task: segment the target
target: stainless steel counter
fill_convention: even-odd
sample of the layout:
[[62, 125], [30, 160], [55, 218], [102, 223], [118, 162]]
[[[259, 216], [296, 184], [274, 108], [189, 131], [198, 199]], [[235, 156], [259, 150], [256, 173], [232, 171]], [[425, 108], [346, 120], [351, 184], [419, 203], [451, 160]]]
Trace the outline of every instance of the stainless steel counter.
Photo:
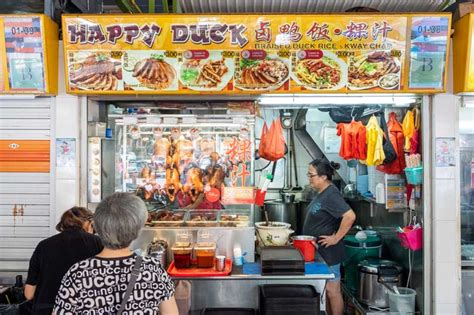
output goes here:
[[321, 295], [321, 310], [325, 310], [325, 297], [324, 290], [327, 280], [334, 278], [334, 274], [287, 275], [273, 275], [243, 274], [243, 268], [234, 266], [232, 274], [228, 276], [218, 277], [173, 277], [175, 281], [184, 280], [189, 280], [192, 284], [192, 291], [191, 310], [200, 310], [206, 308], [233, 307], [258, 309], [259, 286], [265, 284], [304, 284], [314, 286]]
[[227, 276], [198, 277], [171, 277], [175, 280], [192, 280], [196, 281], [203, 280], [263, 280], [326, 280], [335, 278], [333, 273], [326, 274], [316, 274], [294, 275], [272, 275], [250, 274], [243, 274], [243, 267], [239, 266], [234, 266], [231, 274]]

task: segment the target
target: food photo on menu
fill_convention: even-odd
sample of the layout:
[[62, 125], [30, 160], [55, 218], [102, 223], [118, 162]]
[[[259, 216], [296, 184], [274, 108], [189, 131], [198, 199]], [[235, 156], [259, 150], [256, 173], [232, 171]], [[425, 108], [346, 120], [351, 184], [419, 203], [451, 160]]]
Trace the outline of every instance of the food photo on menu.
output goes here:
[[311, 90], [338, 90], [346, 86], [347, 80], [347, 64], [332, 52], [328, 51], [319, 51], [319, 55], [314, 57], [308, 56], [308, 53], [304, 51], [299, 51], [295, 57], [295, 66], [292, 70], [292, 78], [298, 85]]
[[350, 57], [349, 57], [348, 80], [348, 88], [351, 90], [363, 90], [376, 88], [380, 88], [386, 90], [391, 90], [400, 89], [401, 72], [402, 66], [400, 58], [395, 56], [389, 51], [375, 51], [371, 52], [366, 52]]
[[112, 58], [111, 53], [109, 52], [96, 52], [78, 51], [69, 53], [69, 85], [72, 90], [85, 91], [109, 91], [120, 90], [122, 85], [122, 64], [120, 58]]
[[248, 91], [271, 90], [275, 90], [281, 87], [289, 79], [290, 71], [289, 60], [278, 56], [275, 54], [267, 54], [263, 59], [249, 59], [244, 54], [240, 60], [239, 68], [234, 77], [234, 83], [237, 88], [241, 90]]
[[193, 56], [193, 52], [189, 51], [186, 51], [180, 68], [179, 78], [182, 85], [192, 90], [199, 91], [220, 91], [226, 88], [226, 87], [234, 75], [234, 59], [224, 57], [223, 51], [205, 51], [206, 55], [199, 57]]
[[177, 66], [177, 59], [169, 57], [166, 51], [128, 51], [124, 53], [124, 88], [127, 90], [148, 91], [159, 90], [177, 90], [178, 86], [177, 79], [177, 74], [176, 70]]

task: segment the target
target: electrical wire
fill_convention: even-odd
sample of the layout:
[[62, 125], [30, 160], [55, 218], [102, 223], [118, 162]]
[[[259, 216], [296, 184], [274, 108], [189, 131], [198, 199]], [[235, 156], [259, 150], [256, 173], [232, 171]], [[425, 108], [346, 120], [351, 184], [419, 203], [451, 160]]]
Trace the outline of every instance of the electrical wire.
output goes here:
[[413, 252], [413, 258], [412, 256], [412, 250], [409, 249], [408, 251], [409, 267], [409, 272], [407, 280], [406, 287], [407, 288], [409, 287], [411, 280], [413, 266], [414, 254]]
[[256, 169], [255, 172], [259, 172], [264, 170], [270, 166], [270, 165], [272, 162], [273, 161], [269, 161], [265, 166], [259, 169]]
[[387, 312], [391, 310], [388, 308], [381, 308], [373, 306], [369, 306], [368, 309], [372, 311]]

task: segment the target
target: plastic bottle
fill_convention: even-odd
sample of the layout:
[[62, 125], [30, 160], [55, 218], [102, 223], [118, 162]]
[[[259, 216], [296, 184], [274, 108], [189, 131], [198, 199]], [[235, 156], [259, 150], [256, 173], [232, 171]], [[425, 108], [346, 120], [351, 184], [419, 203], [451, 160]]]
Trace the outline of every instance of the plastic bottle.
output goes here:
[[385, 191], [384, 184], [382, 183], [378, 183], [376, 186], [376, 203], [383, 204], [385, 204]]
[[240, 247], [234, 247], [233, 251], [234, 257], [233, 256], [234, 261], [234, 265], [239, 266], [241, 266], [243, 263], [242, 251]]
[[272, 181], [273, 177], [271, 174], [267, 174], [265, 178], [265, 180], [263, 184], [261, 190], [260, 188], [261, 192], [266, 192], [269, 186]]
[[255, 197], [255, 204], [259, 206], [263, 206], [265, 204], [264, 203], [266, 192], [269, 186], [272, 181], [273, 177], [271, 174], [267, 174], [265, 177], [264, 183], [260, 189], [257, 189]]

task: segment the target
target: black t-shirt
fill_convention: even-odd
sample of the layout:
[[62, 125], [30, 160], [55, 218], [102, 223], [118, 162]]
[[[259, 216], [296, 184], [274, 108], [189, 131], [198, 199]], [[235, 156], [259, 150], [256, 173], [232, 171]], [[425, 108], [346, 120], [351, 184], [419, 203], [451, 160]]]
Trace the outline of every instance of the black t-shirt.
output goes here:
[[86, 258], [96, 255], [101, 251], [103, 247], [99, 238], [94, 235], [78, 229], [70, 229], [41, 241], [36, 248], [30, 260], [28, 274], [26, 284], [36, 285], [36, 289], [34, 299], [34, 310], [33, 314], [51, 314], [55, 298], [64, 275], [72, 265]]
[[[107, 258], [93, 257], [74, 264], [64, 276], [56, 298], [54, 310], [56, 315], [77, 314], [116, 314], [119, 308], [131, 277], [131, 272], [137, 256], [133, 253], [131, 256], [118, 258]], [[123, 315], [132, 314], [158, 314], [159, 304], [173, 296], [175, 290], [174, 283], [156, 258], [143, 257], [138, 276], [132, 292], [126, 304]]]
[[[316, 197], [312, 201], [308, 206], [308, 211], [304, 222], [303, 231], [303, 235], [311, 235], [317, 237], [327, 235], [331, 235], [339, 230], [341, 218], [344, 213], [351, 209], [349, 205], [347, 204], [338, 190], [334, 185], [330, 185]], [[343, 262], [345, 258], [345, 254], [343, 240], [335, 245], [326, 248], [323, 246], [319, 246], [318, 251], [329, 265], [334, 265]]]

